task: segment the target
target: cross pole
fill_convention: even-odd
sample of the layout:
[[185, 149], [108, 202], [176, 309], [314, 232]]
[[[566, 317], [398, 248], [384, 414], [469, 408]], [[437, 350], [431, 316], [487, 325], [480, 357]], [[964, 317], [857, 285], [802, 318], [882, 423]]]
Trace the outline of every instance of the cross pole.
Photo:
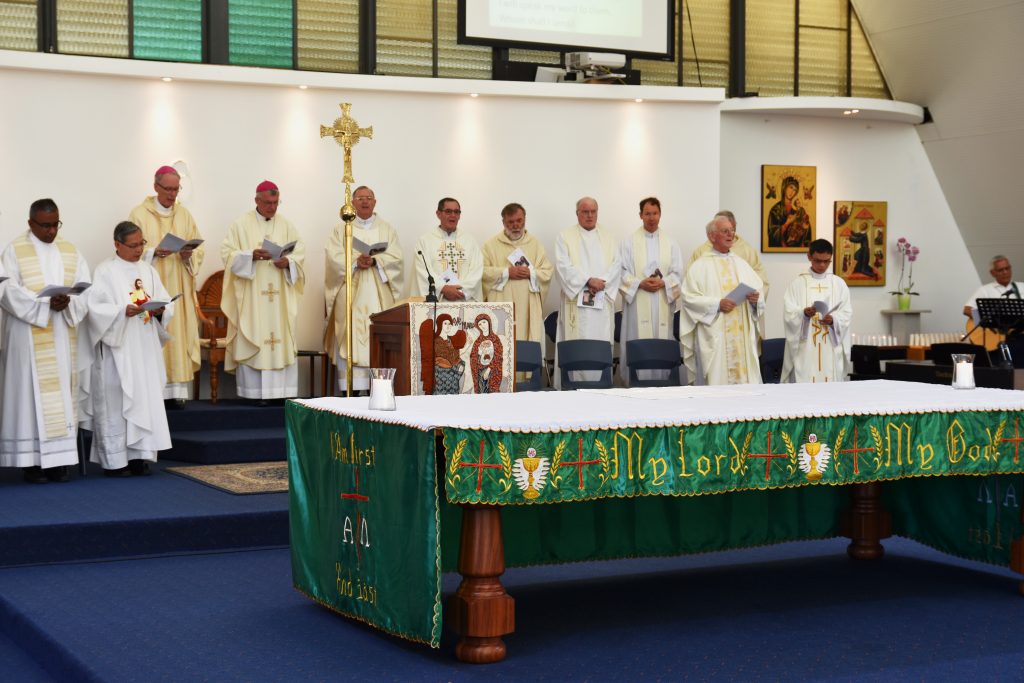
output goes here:
[[344, 177], [343, 182], [345, 187], [344, 204], [340, 211], [340, 215], [345, 225], [345, 266], [348, 271], [348, 275], [345, 280], [346, 304], [346, 341], [347, 395], [351, 397], [353, 382], [352, 315], [352, 279], [351, 274], [352, 252], [352, 224], [356, 216], [352, 203], [351, 184], [355, 182], [352, 172], [351, 152], [353, 147], [364, 137], [372, 140], [373, 127], [363, 128], [350, 116], [351, 103], [340, 103], [342, 117], [336, 118], [331, 127], [320, 125], [320, 138], [331, 137], [343, 148]]

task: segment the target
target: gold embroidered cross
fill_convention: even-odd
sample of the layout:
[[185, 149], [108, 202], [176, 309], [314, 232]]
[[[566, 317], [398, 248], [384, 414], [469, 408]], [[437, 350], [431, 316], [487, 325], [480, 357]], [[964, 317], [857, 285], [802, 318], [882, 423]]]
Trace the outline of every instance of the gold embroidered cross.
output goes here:
[[277, 343], [283, 343], [283, 341], [275, 338], [275, 336], [273, 332], [270, 333], [270, 339], [264, 340], [264, 344], [269, 344], [271, 347], [271, 351], [273, 352]]
[[810, 288], [819, 293], [826, 290], [827, 288], [822, 284], [824, 283], [818, 283], [814, 287]]
[[275, 290], [273, 283], [269, 283], [267, 289], [260, 292], [260, 294], [267, 295], [271, 304], [274, 300], [274, 295], [282, 292], [279, 290]]

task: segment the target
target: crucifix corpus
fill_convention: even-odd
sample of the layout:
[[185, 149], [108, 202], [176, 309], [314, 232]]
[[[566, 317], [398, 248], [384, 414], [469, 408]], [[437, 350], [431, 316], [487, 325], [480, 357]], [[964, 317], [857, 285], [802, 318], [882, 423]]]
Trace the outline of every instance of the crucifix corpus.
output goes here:
[[[343, 148], [344, 172], [343, 180], [344, 186], [344, 203], [340, 211], [340, 215], [345, 224], [345, 247], [346, 263], [349, 267], [352, 262], [352, 224], [356, 216], [352, 203], [351, 184], [355, 182], [352, 172], [351, 152], [353, 147], [364, 137], [372, 140], [373, 132], [372, 127], [362, 128], [351, 116], [351, 103], [340, 103], [342, 115], [333, 122], [331, 127], [320, 125], [320, 138], [331, 137]], [[347, 395], [351, 397], [353, 382], [352, 317], [352, 277], [346, 277], [345, 282], [346, 304], [346, 370]]]

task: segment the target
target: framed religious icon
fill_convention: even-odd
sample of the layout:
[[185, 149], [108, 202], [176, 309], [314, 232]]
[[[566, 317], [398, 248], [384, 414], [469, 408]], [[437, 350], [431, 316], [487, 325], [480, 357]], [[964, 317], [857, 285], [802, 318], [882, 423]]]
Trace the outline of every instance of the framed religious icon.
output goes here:
[[765, 253], [806, 253], [808, 246], [815, 238], [816, 214], [816, 166], [790, 166], [762, 165], [762, 232], [761, 251]]
[[834, 203], [834, 250], [833, 271], [850, 286], [884, 286], [886, 281], [887, 201], [858, 201], [842, 200]]

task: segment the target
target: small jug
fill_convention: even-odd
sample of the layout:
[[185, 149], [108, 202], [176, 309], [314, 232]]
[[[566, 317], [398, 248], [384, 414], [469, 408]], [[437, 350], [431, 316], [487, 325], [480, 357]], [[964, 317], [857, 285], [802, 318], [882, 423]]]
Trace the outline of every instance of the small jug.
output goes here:
[[953, 370], [952, 387], [956, 389], [975, 389], [975, 384], [973, 366], [974, 358], [974, 354], [951, 354], [953, 363]]
[[392, 368], [370, 368], [370, 387], [369, 410], [376, 410], [391, 411], [396, 410], [396, 405], [393, 382], [396, 370]]

